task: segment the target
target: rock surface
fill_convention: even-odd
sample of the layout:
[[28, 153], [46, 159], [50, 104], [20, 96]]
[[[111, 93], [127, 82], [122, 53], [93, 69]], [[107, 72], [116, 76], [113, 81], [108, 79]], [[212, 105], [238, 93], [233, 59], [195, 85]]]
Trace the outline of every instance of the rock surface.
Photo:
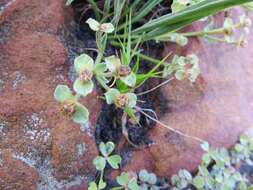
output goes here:
[[[160, 100], [162, 104], [167, 104], [168, 111], [159, 119], [164, 123], [189, 135], [196, 136], [209, 142], [212, 146], [219, 147], [230, 147], [237, 141], [240, 134], [252, 126], [253, 118], [253, 91], [251, 87], [253, 84], [253, 76], [252, 57], [253, 51], [252, 44], [253, 40], [252, 29], [247, 38], [249, 42], [246, 47], [240, 49], [234, 46], [222, 44], [209, 44], [202, 40], [195, 39], [191, 39], [189, 44], [183, 49], [176, 49], [176, 52], [181, 55], [185, 55], [195, 53], [199, 56], [200, 60], [201, 74], [196, 83], [192, 85], [187, 81], [174, 81], [168, 85], [162, 87], [161, 92], [165, 98]], [[202, 153], [198, 142], [188, 138], [183, 137], [157, 125], [148, 133], [155, 144], [144, 150], [139, 150], [134, 152], [123, 170], [130, 170], [139, 171], [140, 169], [147, 168], [159, 175], [169, 177], [180, 169], [185, 168], [189, 170], [194, 171], [199, 163]], [[165, 50], [164, 54], [170, 53], [174, 46], [169, 43]], [[194, 25], [188, 28], [189, 31], [200, 29], [200, 25]], [[142, 160], [142, 162], [135, 161]]]
[[59, 106], [53, 98], [53, 93], [57, 84], [66, 84], [71, 85], [69, 78], [69, 65], [68, 48], [62, 35], [64, 27], [69, 17], [72, 17], [70, 10], [64, 7], [64, 0], [45, 0], [41, 1], [33, 0], [8, 0], [1, 4], [0, 15], [0, 135], [0, 190], [31, 190], [35, 189], [42, 190], [59, 190], [79, 187], [86, 190], [88, 181], [95, 175], [95, 170], [92, 164], [92, 160], [97, 154], [97, 150], [94, 138], [94, 128], [100, 108], [100, 102], [95, 98], [96, 92], [82, 101], [87, 106], [91, 113], [90, 123], [81, 127], [62, 117], [58, 112]]

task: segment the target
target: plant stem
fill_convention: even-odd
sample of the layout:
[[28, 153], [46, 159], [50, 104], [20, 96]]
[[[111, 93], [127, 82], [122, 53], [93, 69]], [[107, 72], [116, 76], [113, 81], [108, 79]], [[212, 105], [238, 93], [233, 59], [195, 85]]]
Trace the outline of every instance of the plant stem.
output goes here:
[[173, 132], [185, 137], [190, 138], [199, 142], [204, 143], [205, 141], [199, 138], [194, 136], [188, 135], [182, 132], [167, 125], [152, 117], [148, 114], [143, 111], [142, 110], [140, 107], [135, 106], [136, 110], [138, 111], [150, 119], [154, 121], [160, 125], [161, 126], [172, 131], [173, 131]]
[[156, 86], [153, 88], [143, 92], [137, 94], [135, 95], [140, 96], [151, 92], [159, 88], [160, 87], [161, 87], [166, 84], [170, 82], [175, 78], [173, 77], [169, 79]]
[[[222, 28], [224, 27], [216, 29], [215, 29], [208, 31], [198, 31], [194, 32], [180, 33], [179, 34], [184, 36], [187, 37], [191, 37], [200, 36], [209, 35], [224, 34], [226, 30], [226, 28]], [[239, 24], [236, 24], [230, 27], [237, 29], [242, 27], [241, 23], [237, 23]]]

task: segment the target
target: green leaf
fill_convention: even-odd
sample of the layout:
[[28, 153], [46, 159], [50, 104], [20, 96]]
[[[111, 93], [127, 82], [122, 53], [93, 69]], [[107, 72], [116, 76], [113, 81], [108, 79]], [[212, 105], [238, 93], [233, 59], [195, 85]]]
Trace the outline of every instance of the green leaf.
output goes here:
[[105, 59], [105, 63], [109, 71], [112, 71], [110, 72], [115, 73], [120, 66], [121, 66], [121, 62], [119, 58], [115, 56], [109, 56], [111, 57], [106, 57]]
[[136, 105], [137, 101], [137, 97], [136, 94], [132, 93], [127, 93], [127, 94], [129, 98], [129, 102], [128, 107], [132, 108]]
[[94, 62], [93, 60], [89, 55], [85, 54], [81, 54], [81, 55], [75, 58], [74, 65], [76, 72], [80, 74], [83, 71], [87, 69], [87, 70], [92, 71], [94, 67]]
[[121, 175], [116, 178], [117, 183], [123, 186], [125, 186], [128, 182], [128, 173], [124, 172], [122, 173], [121, 174]]
[[104, 189], [106, 186], [107, 185], [106, 182], [105, 182], [102, 180], [100, 180], [98, 185], [99, 189]]
[[148, 174], [147, 170], [143, 169], [145, 170], [141, 170], [139, 173], [139, 179], [143, 182], [148, 182], [149, 178], [149, 172]]
[[103, 74], [107, 69], [106, 64], [102, 63], [97, 63], [99, 64], [95, 64], [94, 69], [95, 74], [100, 75], [98, 74]]
[[251, 0], [205, 0], [199, 3], [188, 7], [183, 10], [176, 13], [168, 14], [157, 18], [150, 21], [136, 29], [132, 32], [133, 35], [146, 33], [145, 37], [144, 35], [144, 40], [148, 40], [168, 32], [174, 31], [193, 23], [193, 22], [210, 15], [212, 15], [227, 8], [249, 2], [251, 2]]
[[204, 154], [202, 158], [203, 162], [207, 165], [211, 162], [211, 158], [210, 158], [209, 154]]
[[134, 178], [132, 178], [128, 184], [129, 189], [134, 190], [139, 190], [139, 185], [138, 187], [137, 180]]
[[157, 178], [155, 174], [151, 173], [149, 175], [149, 181], [148, 179], [149, 184], [152, 184], [153, 185], [157, 183]]
[[104, 157], [98, 156], [93, 160], [93, 164], [95, 165], [96, 169], [100, 171], [104, 170], [104, 169], [106, 165], [106, 159]]
[[108, 157], [108, 159], [107, 160], [111, 167], [115, 169], [118, 169], [122, 159], [121, 158], [119, 155], [115, 155]]
[[130, 74], [124, 77], [120, 77], [121, 82], [122, 81], [127, 85], [131, 87], [134, 87], [136, 83], [136, 76], [132, 71]]
[[193, 180], [193, 184], [197, 189], [201, 189], [205, 186], [205, 182], [204, 178], [200, 176], [196, 176]]
[[181, 69], [179, 70], [177, 70], [175, 74], [176, 79], [179, 80], [183, 80], [185, 76], [185, 70]]
[[114, 143], [112, 142], [107, 142], [106, 144], [102, 142], [99, 144], [99, 149], [103, 156], [107, 156], [111, 154], [113, 151], [115, 147]]
[[91, 30], [92, 29], [94, 31], [99, 31], [100, 27], [100, 23], [94, 19], [90, 18], [85, 22], [88, 24]]
[[119, 94], [120, 96], [120, 92], [116, 89], [113, 88], [111, 89], [105, 93], [105, 96], [107, 104], [113, 104], [115, 99]]
[[74, 115], [73, 116], [73, 121], [80, 124], [83, 124], [87, 122], [89, 118], [89, 113], [87, 109], [87, 108], [82, 105], [78, 103], [76, 106]]
[[54, 93], [54, 97], [57, 101], [62, 103], [67, 100], [75, 100], [75, 98], [72, 93], [68, 86], [64, 85], [57, 85], [57, 86]]
[[89, 185], [88, 190], [98, 190], [97, 185], [95, 182], [93, 182], [89, 183]]
[[244, 148], [243, 145], [239, 144], [236, 144], [235, 146], [235, 150], [238, 152], [242, 152], [243, 148]]
[[73, 87], [76, 93], [77, 93], [83, 96], [86, 96], [91, 93], [94, 87], [94, 85], [92, 81], [83, 82], [78, 79], [80, 78], [77, 78], [74, 83]]

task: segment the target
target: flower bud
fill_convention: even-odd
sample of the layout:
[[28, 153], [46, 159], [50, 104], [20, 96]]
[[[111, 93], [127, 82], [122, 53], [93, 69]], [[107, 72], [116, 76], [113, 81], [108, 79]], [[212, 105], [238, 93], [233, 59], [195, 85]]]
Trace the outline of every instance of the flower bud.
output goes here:
[[125, 65], [121, 65], [118, 71], [119, 76], [123, 76], [122, 77], [129, 75], [131, 72], [131, 68], [130, 67]]
[[92, 72], [86, 69], [87, 70], [82, 71], [79, 75], [79, 80], [84, 83], [90, 81], [92, 78]]
[[62, 115], [69, 117], [69, 118], [72, 117], [75, 112], [76, 103], [73, 101], [65, 101], [62, 105], [60, 109]]
[[118, 95], [115, 99], [115, 103], [116, 107], [121, 108], [127, 106], [129, 103], [129, 96], [128, 98], [127, 94], [122, 94]]

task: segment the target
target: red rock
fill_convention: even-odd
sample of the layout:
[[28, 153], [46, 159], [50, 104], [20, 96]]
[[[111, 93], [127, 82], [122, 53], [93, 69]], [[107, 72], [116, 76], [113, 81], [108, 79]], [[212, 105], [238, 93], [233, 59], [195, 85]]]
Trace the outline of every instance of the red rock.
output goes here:
[[7, 190], [18, 189], [22, 190], [43, 189], [48, 189], [52, 190], [61, 189], [68, 189], [72, 187], [81, 187], [87, 190], [87, 184], [91, 177], [96, 173], [92, 163], [93, 158], [97, 155], [97, 151], [94, 136], [94, 128], [100, 109], [100, 103], [96, 98], [96, 91], [89, 97], [83, 99], [82, 102], [87, 106], [91, 113], [90, 121], [85, 130], [81, 131], [80, 126], [62, 117], [59, 113], [59, 106], [53, 97], [53, 92], [57, 84], [72, 84], [68, 77], [69, 68], [67, 54], [67, 47], [58, 39], [65, 40], [59, 35], [66, 21], [65, 14], [71, 15], [70, 11], [65, 9], [63, 0], [58, 1], [50, 0], [43, 1], [25, 0], [12, 0], [0, 13], [0, 25], [1, 29], [0, 44], [0, 139], [0, 158], [6, 158], [2, 166], [0, 163], [0, 189]]

